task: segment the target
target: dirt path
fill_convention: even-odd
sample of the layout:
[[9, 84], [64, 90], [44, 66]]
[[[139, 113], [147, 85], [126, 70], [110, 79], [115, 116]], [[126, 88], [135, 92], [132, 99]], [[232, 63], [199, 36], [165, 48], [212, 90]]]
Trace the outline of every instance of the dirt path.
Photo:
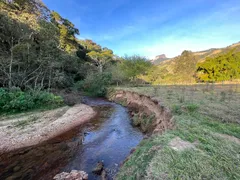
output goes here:
[[68, 131], [88, 121], [94, 117], [96, 113], [91, 107], [83, 104], [79, 104], [72, 107], [64, 107], [53, 110], [45, 111], [43, 112], [23, 114], [17, 117], [2, 118], [0, 122], [0, 152], [5, 152], [14, 150], [20, 148], [35, 145], [51, 139]]

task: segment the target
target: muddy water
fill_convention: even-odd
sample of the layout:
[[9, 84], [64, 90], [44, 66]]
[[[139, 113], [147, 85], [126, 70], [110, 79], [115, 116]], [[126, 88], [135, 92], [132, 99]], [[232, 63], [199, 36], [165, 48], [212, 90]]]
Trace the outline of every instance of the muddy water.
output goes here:
[[108, 175], [108, 179], [113, 179], [119, 169], [120, 164], [122, 163], [129, 154], [132, 148], [136, 147], [143, 137], [143, 134], [136, 128], [132, 127], [127, 109], [119, 105], [104, 100], [100, 100], [85, 98], [85, 103], [93, 107], [100, 112], [99, 113], [98, 117], [82, 127], [78, 127], [71, 131], [50, 141], [40, 145], [32, 147], [20, 149], [20, 150], [5, 154], [2, 154], [0, 158], [0, 179], [33, 179], [42, 180], [51, 179], [57, 173], [64, 171], [79, 170], [83, 170], [89, 174], [89, 180], [100, 179], [100, 177], [96, 176], [91, 172], [98, 162], [102, 161], [104, 164]]

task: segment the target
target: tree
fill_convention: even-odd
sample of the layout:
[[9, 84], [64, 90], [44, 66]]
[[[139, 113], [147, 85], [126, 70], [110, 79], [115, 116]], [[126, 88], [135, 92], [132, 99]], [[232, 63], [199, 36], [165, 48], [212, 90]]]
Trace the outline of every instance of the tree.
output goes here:
[[121, 68], [124, 73], [131, 81], [136, 80], [137, 76], [143, 74], [145, 74], [152, 66], [151, 62], [147, 61], [148, 60], [144, 57], [139, 56], [135, 55], [133, 56], [128, 56], [124, 57], [124, 59], [121, 64]]
[[12, 77], [13, 71], [12, 73], [14, 62], [14, 52], [18, 49], [24, 46], [27, 42], [29, 40], [32, 38], [33, 31], [26, 25], [18, 22], [7, 17], [6, 15], [0, 14], [0, 40], [1, 42], [2, 56], [0, 64], [1, 68], [1, 72], [5, 74], [7, 76], [8, 82], [8, 87], [11, 88], [12, 86]]
[[114, 64], [113, 64], [108, 67], [107, 66], [106, 72], [110, 72], [112, 76], [112, 83], [113, 83], [118, 86], [118, 85], [123, 83], [123, 82], [127, 80], [127, 78], [125, 74], [124, 73], [121, 68], [121, 64], [120, 63], [122, 62], [118, 62]]
[[233, 49], [228, 52], [212, 58], [208, 57], [204, 62], [198, 63], [197, 67], [196, 78], [200, 81], [210, 82], [219, 81], [229, 80], [236, 79], [240, 78], [240, 52], [235, 52]]
[[91, 40], [87, 40], [82, 40], [78, 42], [86, 49], [87, 55], [89, 58], [90, 56], [90, 61], [92, 61], [98, 68], [100, 73], [104, 72], [103, 71], [103, 70], [107, 64], [112, 62], [116, 59], [113, 53], [113, 51], [107, 48], [103, 48], [99, 45]]
[[100, 51], [101, 52], [93, 51], [90, 52], [86, 55], [90, 56], [95, 63], [99, 69], [99, 72], [102, 73], [103, 71], [103, 67], [108, 63], [113, 60], [113, 51], [106, 48], [105, 48]]
[[76, 28], [75, 27], [73, 23], [68, 20], [61, 17], [57, 12], [53, 11], [51, 14], [51, 22], [56, 25], [59, 29], [60, 35], [60, 48], [68, 52], [72, 52], [77, 51], [79, 47], [75, 35], [79, 35], [80, 34], [78, 29]]

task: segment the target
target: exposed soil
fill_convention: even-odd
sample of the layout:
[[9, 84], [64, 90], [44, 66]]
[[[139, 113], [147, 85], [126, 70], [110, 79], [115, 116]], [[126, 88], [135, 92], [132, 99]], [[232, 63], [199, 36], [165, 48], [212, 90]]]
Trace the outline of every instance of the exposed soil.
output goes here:
[[64, 107], [53, 110], [46, 111], [32, 114], [23, 115], [19, 117], [13, 117], [9, 119], [2, 119], [0, 126], [0, 137], [1, 141], [0, 146], [0, 153], [7, 152], [20, 148], [27, 147], [39, 144], [45, 141], [49, 140], [62, 134], [88, 121], [94, 117], [96, 113], [91, 107], [83, 104], [78, 104], [72, 107]]
[[167, 130], [168, 129], [173, 129], [174, 127], [173, 117], [169, 109], [161, 104], [161, 102], [160, 102], [149, 97], [150, 96], [141, 95], [137, 93], [128, 91], [119, 90], [114, 92], [109, 95], [109, 99], [116, 102], [128, 107], [132, 116], [133, 122], [133, 124], [140, 127], [143, 132], [152, 133], [161, 133]]

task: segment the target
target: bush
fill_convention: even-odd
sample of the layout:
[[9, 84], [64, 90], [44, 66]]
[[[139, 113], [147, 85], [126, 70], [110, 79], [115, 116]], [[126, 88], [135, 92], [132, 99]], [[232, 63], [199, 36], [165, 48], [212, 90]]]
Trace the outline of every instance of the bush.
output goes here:
[[30, 91], [24, 92], [19, 89], [11, 89], [11, 90], [0, 88], [0, 113], [13, 112], [18, 112], [30, 110], [44, 107], [55, 106], [55, 107], [59, 106], [63, 104], [63, 100], [60, 96], [56, 96], [51, 93], [46, 92], [42, 91]]
[[93, 96], [97, 96], [101, 97], [105, 96], [107, 92], [107, 88], [111, 83], [111, 74], [109, 73], [93, 73], [88, 75], [87, 75], [86, 79], [82, 81], [77, 82], [75, 85], [76, 88], [77, 86], [77, 89], [81, 90], [87, 93], [87, 95]]
[[200, 107], [196, 104], [192, 103], [187, 103], [189, 104], [181, 105], [173, 105], [172, 108], [172, 112], [177, 115], [180, 115], [184, 113], [192, 113], [196, 112], [199, 108]]
[[187, 108], [188, 112], [192, 113], [198, 110], [199, 108], [199, 106], [198, 105], [193, 103], [190, 103], [186, 105], [186, 110]]

